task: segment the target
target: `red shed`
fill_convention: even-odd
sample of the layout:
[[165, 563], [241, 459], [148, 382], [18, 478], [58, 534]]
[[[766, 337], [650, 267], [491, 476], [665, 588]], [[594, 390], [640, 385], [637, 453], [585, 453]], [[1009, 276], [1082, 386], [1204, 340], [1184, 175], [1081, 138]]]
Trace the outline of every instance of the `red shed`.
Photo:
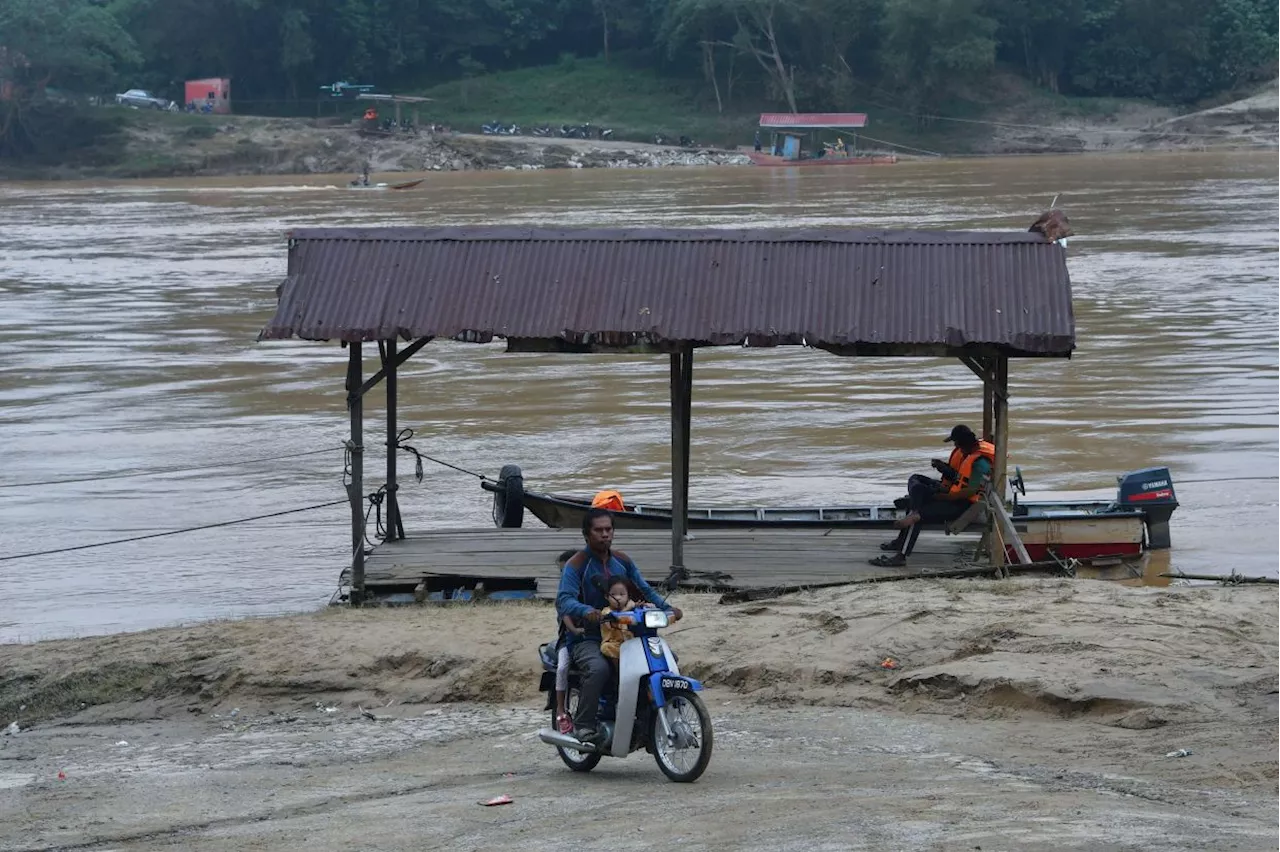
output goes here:
[[230, 96], [230, 78], [209, 78], [205, 79], [185, 81], [185, 89], [184, 106], [191, 108], [193, 104], [197, 111], [203, 111], [207, 106], [211, 112], [219, 114], [227, 114], [231, 113]]

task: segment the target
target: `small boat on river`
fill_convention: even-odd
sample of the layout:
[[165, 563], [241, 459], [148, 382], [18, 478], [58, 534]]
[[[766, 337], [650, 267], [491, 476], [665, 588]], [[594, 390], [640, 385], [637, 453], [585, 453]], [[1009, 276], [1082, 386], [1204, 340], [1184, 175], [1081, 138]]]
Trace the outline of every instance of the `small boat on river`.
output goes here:
[[[1169, 520], [1178, 504], [1168, 468], [1151, 468], [1120, 475], [1115, 500], [1018, 501], [1019, 491], [1026, 496], [1020, 470], [1012, 481], [1015, 498], [1008, 503], [1008, 512], [1032, 560], [1063, 559], [1096, 560], [1139, 557], [1144, 551], [1170, 547]], [[690, 508], [687, 513], [689, 531], [716, 529], [892, 528], [893, 522], [907, 514], [904, 506], [868, 503], [824, 506], [773, 507], [739, 506]], [[494, 494], [494, 521], [498, 527], [521, 527], [525, 510], [550, 528], [579, 528], [593, 498], [561, 495], [526, 490], [519, 466], [505, 466], [497, 481], [481, 481], [482, 488]], [[671, 506], [634, 504], [614, 513], [616, 529], [671, 529]]]
[[383, 182], [372, 184], [363, 183], [359, 181], [352, 181], [348, 184], [348, 188], [359, 190], [405, 190], [413, 188], [424, 182], [425, 178], [415, 180], [406, 182], [390, 184]]

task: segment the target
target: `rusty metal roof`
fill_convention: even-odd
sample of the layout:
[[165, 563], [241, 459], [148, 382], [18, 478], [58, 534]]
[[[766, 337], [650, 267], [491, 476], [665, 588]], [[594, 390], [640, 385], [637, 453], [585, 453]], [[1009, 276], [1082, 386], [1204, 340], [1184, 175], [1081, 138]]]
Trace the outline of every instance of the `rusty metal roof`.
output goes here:
[[1075, 342], [1071, 289], [1063, 248], [1029, 232], [667, 229], [562, 230], [503, 227], [300, 229], [290, 233], [288, 276], [280, 288], [277, 310], [258, 338], [358, 341], [436, 337], [482, 342], [504, 337], [516, 348], [537, 343], [564, 348], [622, 347], [668, 349], [680, 344], [761, 346], [807, 344], [843, 354], [934, 355], [973, 353], [1069, 357]]
[[831, 128], [861, 128], [867, 125], [867, 115], [862, 113], [765, 113], [760, 116], [759, 126], [763, 128], [812, 128], [816, 129]]

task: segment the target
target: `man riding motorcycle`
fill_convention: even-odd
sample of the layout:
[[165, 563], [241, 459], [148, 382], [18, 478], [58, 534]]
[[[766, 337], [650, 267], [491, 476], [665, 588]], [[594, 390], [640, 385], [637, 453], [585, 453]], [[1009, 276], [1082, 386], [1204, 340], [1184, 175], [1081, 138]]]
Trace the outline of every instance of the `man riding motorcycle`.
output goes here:
[[601, 635], [599, 625], [601, 611], [607, 607], [606, 593], [612, 578], [624, 577], [648, 603], [673, 612], [673, 620], [679, 620], [683, 614], [678, 608], [672, 607], [644, 580], [634, 562], [624, 552], [613, 550], [613, 516], [609, 510], [593, 507], [584, 516], [582, 529], [586, 547], [566, 562], [560, 580], [556, 601], [557, 617], [571, 616], [586, 629], [582, 636], [568, 636], [570, 657], [580, 674], [581, 688], [575, 719], [575, 738], [582, 742], [598, 743], [597, 718], [600, 698], [612, 670], [600, 650]]

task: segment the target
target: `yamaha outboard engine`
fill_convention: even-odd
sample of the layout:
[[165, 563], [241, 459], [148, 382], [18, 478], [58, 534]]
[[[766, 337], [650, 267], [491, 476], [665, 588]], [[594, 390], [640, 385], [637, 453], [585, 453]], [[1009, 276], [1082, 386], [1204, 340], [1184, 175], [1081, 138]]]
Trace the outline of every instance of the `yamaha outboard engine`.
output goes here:
[[1169, 522], [1172, 514], [1178, 505], [1169, 468], [1161, 467], [1129, 472], [1118, 478], [1118, 490], [1117, 501], [1122, 507], [1141, 510], [1145, 515], [1148, 537], [1149, 549], [1168, 549], [1171, 545]]

